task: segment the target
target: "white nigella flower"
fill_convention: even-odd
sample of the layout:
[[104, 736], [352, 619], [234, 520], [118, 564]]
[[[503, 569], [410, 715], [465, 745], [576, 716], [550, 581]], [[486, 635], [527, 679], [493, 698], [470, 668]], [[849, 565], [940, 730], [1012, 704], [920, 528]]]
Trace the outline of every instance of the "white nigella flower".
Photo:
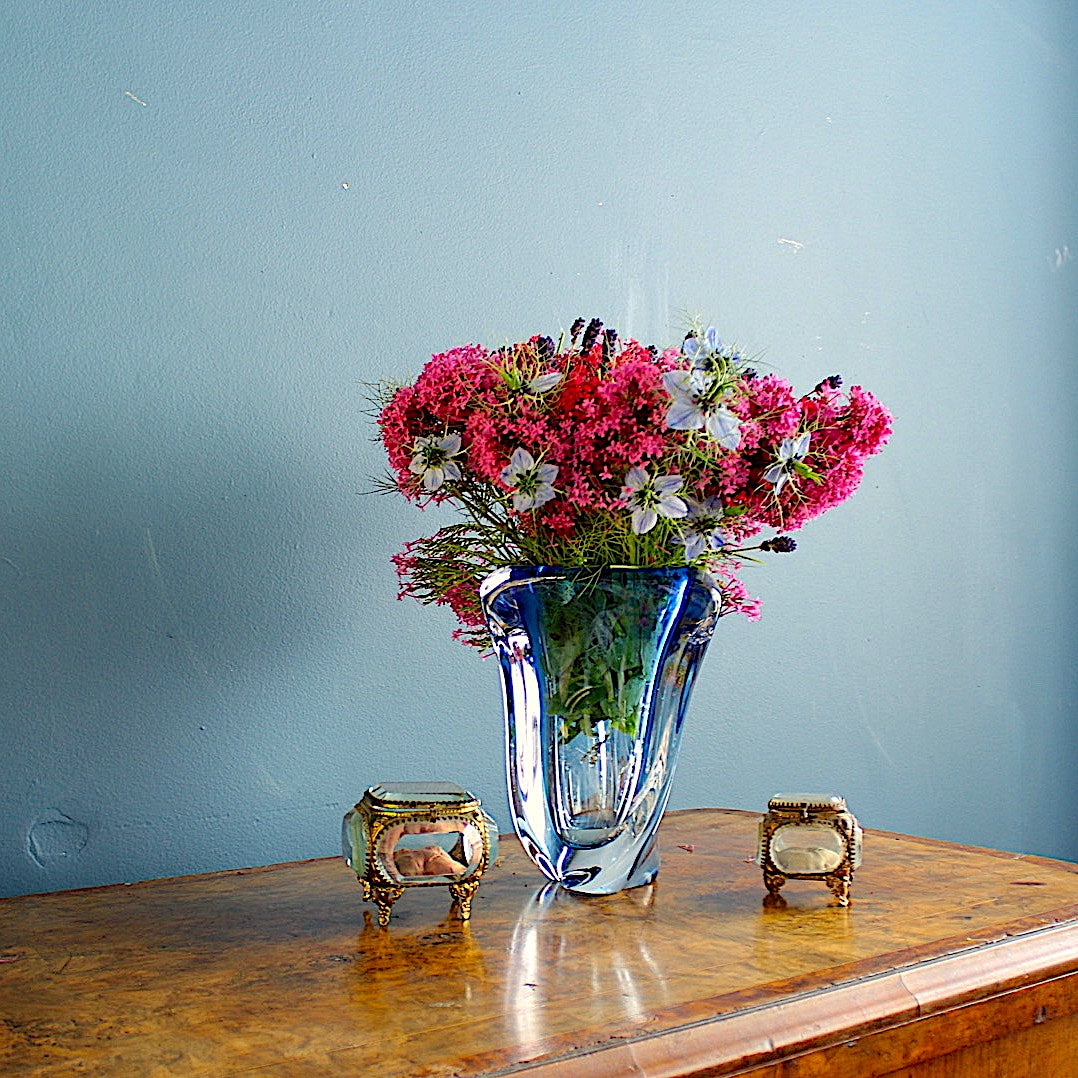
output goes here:
[[551, 372], [537, 376], [528, 381], [526, 388], [528, 393], [534, 395], [541, 395], [547, 393], [560, 383], [563, 377], [562, 372]]
[[674, 519], [683, 518], [688, 512], [688, 507], [684, 499], [676, 495], [683, 483], [682, 476], [671, 474], [652, 478], [644, 467], [636, 466], [627, 473], [622, 493], [628, 508], [632, 510], [632, 529], [635, 534], [644, 534], [654, 527], [660, 515]]
[[441, 438], [427, 437], [420, 437], [416, 439], [409, 471], [422, 477], [423, 490], [430, 492], [436, 491], [448, 480], [459, 480], [461, 476], [460, 466], [452, 459], [461, 452], [461, 436], [454, 433]]
[[688, 564], [706, 551], [713, 552], [722, 549], [726, 544], [721, 529], [724, 514], [721, 500], [713, 496], [702, 503], [688, 498], [688, 513], [684, 520], [681, 532], [681, 538], [685, 545], [685, 557]]
[[721, 341], [718, 336], [716, 328], [712, 326], [707, 328], [702, 341], [694, 335], [686, 338], [682, 346], [682, 352], [696, 363], [701, 360], [705, 359], [708, 354], [718, 352], [721, 347]]
[[764, 480], [775, 485], [775, 495], [778, 496], [784, 486], [796, 472], [797, 463], [803, 460], [809, 449], [811, 432], [806, 432], [796, 438], [784, 438], [776, 451], [776, 460], [764, 471]]
[[664, 386], [673, 399], [666, 417], [666, 427], [676, 430], [692, 430], [704, 427], [710, 437], [726, 449], [735, 450], [740, 443], [740, 432], [741, 420], [717, 400], [709, 400], [709, 394], [714, 378], [700, 368], [695, 367], [689, 370], [678, 370], [667, 372], [663, 377]]
[[513, 489], [513, 506], [515, 510], [522, 511], [538, 508], [555, 497], [556, 492], [552, 484], [557, 479], [558, 467], [550, 464], [537, 464], [532, 454], [525, 449], [519, 447], [514, 450], [509, 463], [502, 471], [501, 480]]

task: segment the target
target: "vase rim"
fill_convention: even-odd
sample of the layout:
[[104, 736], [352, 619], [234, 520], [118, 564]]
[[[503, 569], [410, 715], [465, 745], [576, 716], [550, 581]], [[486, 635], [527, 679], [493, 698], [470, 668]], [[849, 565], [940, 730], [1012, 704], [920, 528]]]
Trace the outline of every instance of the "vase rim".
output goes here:
[[663, 566], [640, 566], [613, 564], [607, 563], [591, 565], [577, 565], [569, 566], [552, 563], [526, 563], [522, 562], [509, 565], [500, 568], [510, 569], [549, 570], [561, 572], [589, 572], [614, 570], [619, 571], [648, 572], [704, 572], [691, 565]]
[[553, 579], [555, 575], [576, 576], [583, 574], [600, 574], [608, 572], [629, 573], [636, 575], [675, 575], [695, 580], [713, 592], [721, 604], [721, 589], [713, 576], [706, 571], [690, 565], [672, 566], [633, 566], [606, 564], [598, 565], [570, 566], [530, 563], [517, 563], [493, 569], [481, 582], [479, 590], [481, 598], [488, 599], [492, 593], [505, 587], [528, 583], [527, 579], [519, 579], [518, 573], [530, 576], [536, 581]]

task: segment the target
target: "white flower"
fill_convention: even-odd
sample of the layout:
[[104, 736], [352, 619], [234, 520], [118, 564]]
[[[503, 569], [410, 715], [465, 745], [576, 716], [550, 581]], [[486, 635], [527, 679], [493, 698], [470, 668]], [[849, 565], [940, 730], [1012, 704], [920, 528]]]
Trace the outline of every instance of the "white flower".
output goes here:
[[706, 551], [715, 552], [725, 547], [725, 538], [722, 533], [721, 526], [724, 516], [722, 502], [713, 496], [702, 503], [691, 499], [686, 499], [688, 506], [688, 513], [681, 531], [681, 538], [685, 545], [685, 557], [688, 564]]
[[776, 497], [795, 473], [797, 464], [808, 454], [811, 432], [805, 432], [797, 438], [784, 438], [776, 452], [776, 460], [764, 472], [765, 481], [774, 484]]
[[705, 428], [709, 436], [726, 449], [735, 450], [739, 445], [741, 420], [723, 405], [713, 400], [707, 400], [713, 377], [701, 369], [695, 367], [689, 370], [678, 370], [667, 372], [663, 377], [664, 386], [673, 399], [666, 417], [666, 427], [676, 430], [689, 430]]
[[[695, 429], [702, 425], [702, 412], [698, 404], [707, 389], [707, 380], [703, 371], [694, 368], [689, 370], [679, 369], [666, 372], [663, 376], [664, 387], [674, 400], [667, 418], [667, 425], [673, 429]], [[690, 427], [680, 422], [676, 425], [670, 420], [679, 405], [685, 406], [692, 411], [699, 414], [700, 420]], [[685, 411], [686, 419], [690, 411]]]
[[563, 377], [562, 372], [551, 372], [534, 377], [527, 383], [526, 388], [528, 393], [534, 395], [542, 395], [549, 391], [559, 384]]
[[461, 452], [461, 438], [459, 434], [451, 434], [439, 439], [431, 437], [418, 437], [416, 441], [410, 466], [410, 472], [421, 476], [423, 489], [429, 492], [437, 491], [446, 480], [459, 480], [461, 476], [460, 466], [452, 459]]
[[645, 468], [636, 466], [627, 473], [622, 493], [627, 507], [632, 510], [632, 529], [635, 534], [644, 534], [654, 527], [660, 515], [674, 519], [683, 518], [688, 512], [688, 506], [682, 498], [676, 495], [683, 483], [682, 476], [672, 474], [651, 478]]
[[558, 467], [550, 464], [537, 464], [532, 454], [525, 449], [519, 447], [514, 450], [509, 463], [502, 471], [501, 476], [502, 481], [515, 489], [513, 493], [513, 506], [515, 510], [522, 511], [538, 508], [555, 497], [556, 492], [552, 484], [557, 479]]
[[711, 326], [706, 329], [703, 342], [694, 335], [686, 337], [682, 345], [682, 353], [694, 360], [694, 364], [701, 359], [705, 358], [708, 354], [718, 352], [722, 346], [715, 326]]

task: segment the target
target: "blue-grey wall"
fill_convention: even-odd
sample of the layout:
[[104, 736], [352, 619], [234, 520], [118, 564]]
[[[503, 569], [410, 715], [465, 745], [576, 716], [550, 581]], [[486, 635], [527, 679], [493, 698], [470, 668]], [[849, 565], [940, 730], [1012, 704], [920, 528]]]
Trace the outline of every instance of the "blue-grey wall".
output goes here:
[[866, 825], [1078, 860], [1074, 420], [1078, 334], [1078, 12], [1068, 3], [761, 3], [268, 2], [6, 0], [0, 12], [0, 893], [13, 894], [334, 854], [341, 813], [375, 780], [442, 777], [466, 784], [506, 823], [496, 668], [450, 640], [449, 615], [396, 601], [390, 554], [436, 524], [399, 500], [359, 494], [383, 462], [364, 408], [365, 382], [413, 376], [430, 353], [471, 339], [496, 344], [596, 314], [642, 341], [675, 341], [685, 312], [703, 315], [804, 390], [834, 371], [873, 389], [895, 412], [895, 436], [855, 499], [800, 533], [798, 553], [747, 575], [766, 607], [759, 624], [724, 619], [699, 681], [672, 803], [760, 808], [780, 788], [842, 792]]

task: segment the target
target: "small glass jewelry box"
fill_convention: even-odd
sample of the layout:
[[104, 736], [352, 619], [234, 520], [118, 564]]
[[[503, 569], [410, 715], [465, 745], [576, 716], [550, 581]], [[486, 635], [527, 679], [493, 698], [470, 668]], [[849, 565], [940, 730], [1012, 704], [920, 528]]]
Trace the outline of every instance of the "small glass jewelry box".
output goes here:
[[780, 889], [788, 879], [811, 879], [825, 882], [840, 905], [848, 906], [853, 872], [861, 864], [863, 831], [842, 797], [828, 794], [778, 794], [770, 799], [767, 814], [759, 823], [758, 863], [762, 866], [765, 885], [771, 897], [778, 898]]
[[482, 809], [479, 799], [458, 785], [439, 782], [418, 783], [383, 783], [370, 787], [359, 802], [344, 817], [342, 831], [342, 853], [362, 885], [363, 899], [377, 904], [379, 925], [388, 925], [392, 907], [408, 887], [447, 885], [462, 920], [470, 918], [471, 902], [484, 872], [497, 857], [498, 831], [494, 820]]

